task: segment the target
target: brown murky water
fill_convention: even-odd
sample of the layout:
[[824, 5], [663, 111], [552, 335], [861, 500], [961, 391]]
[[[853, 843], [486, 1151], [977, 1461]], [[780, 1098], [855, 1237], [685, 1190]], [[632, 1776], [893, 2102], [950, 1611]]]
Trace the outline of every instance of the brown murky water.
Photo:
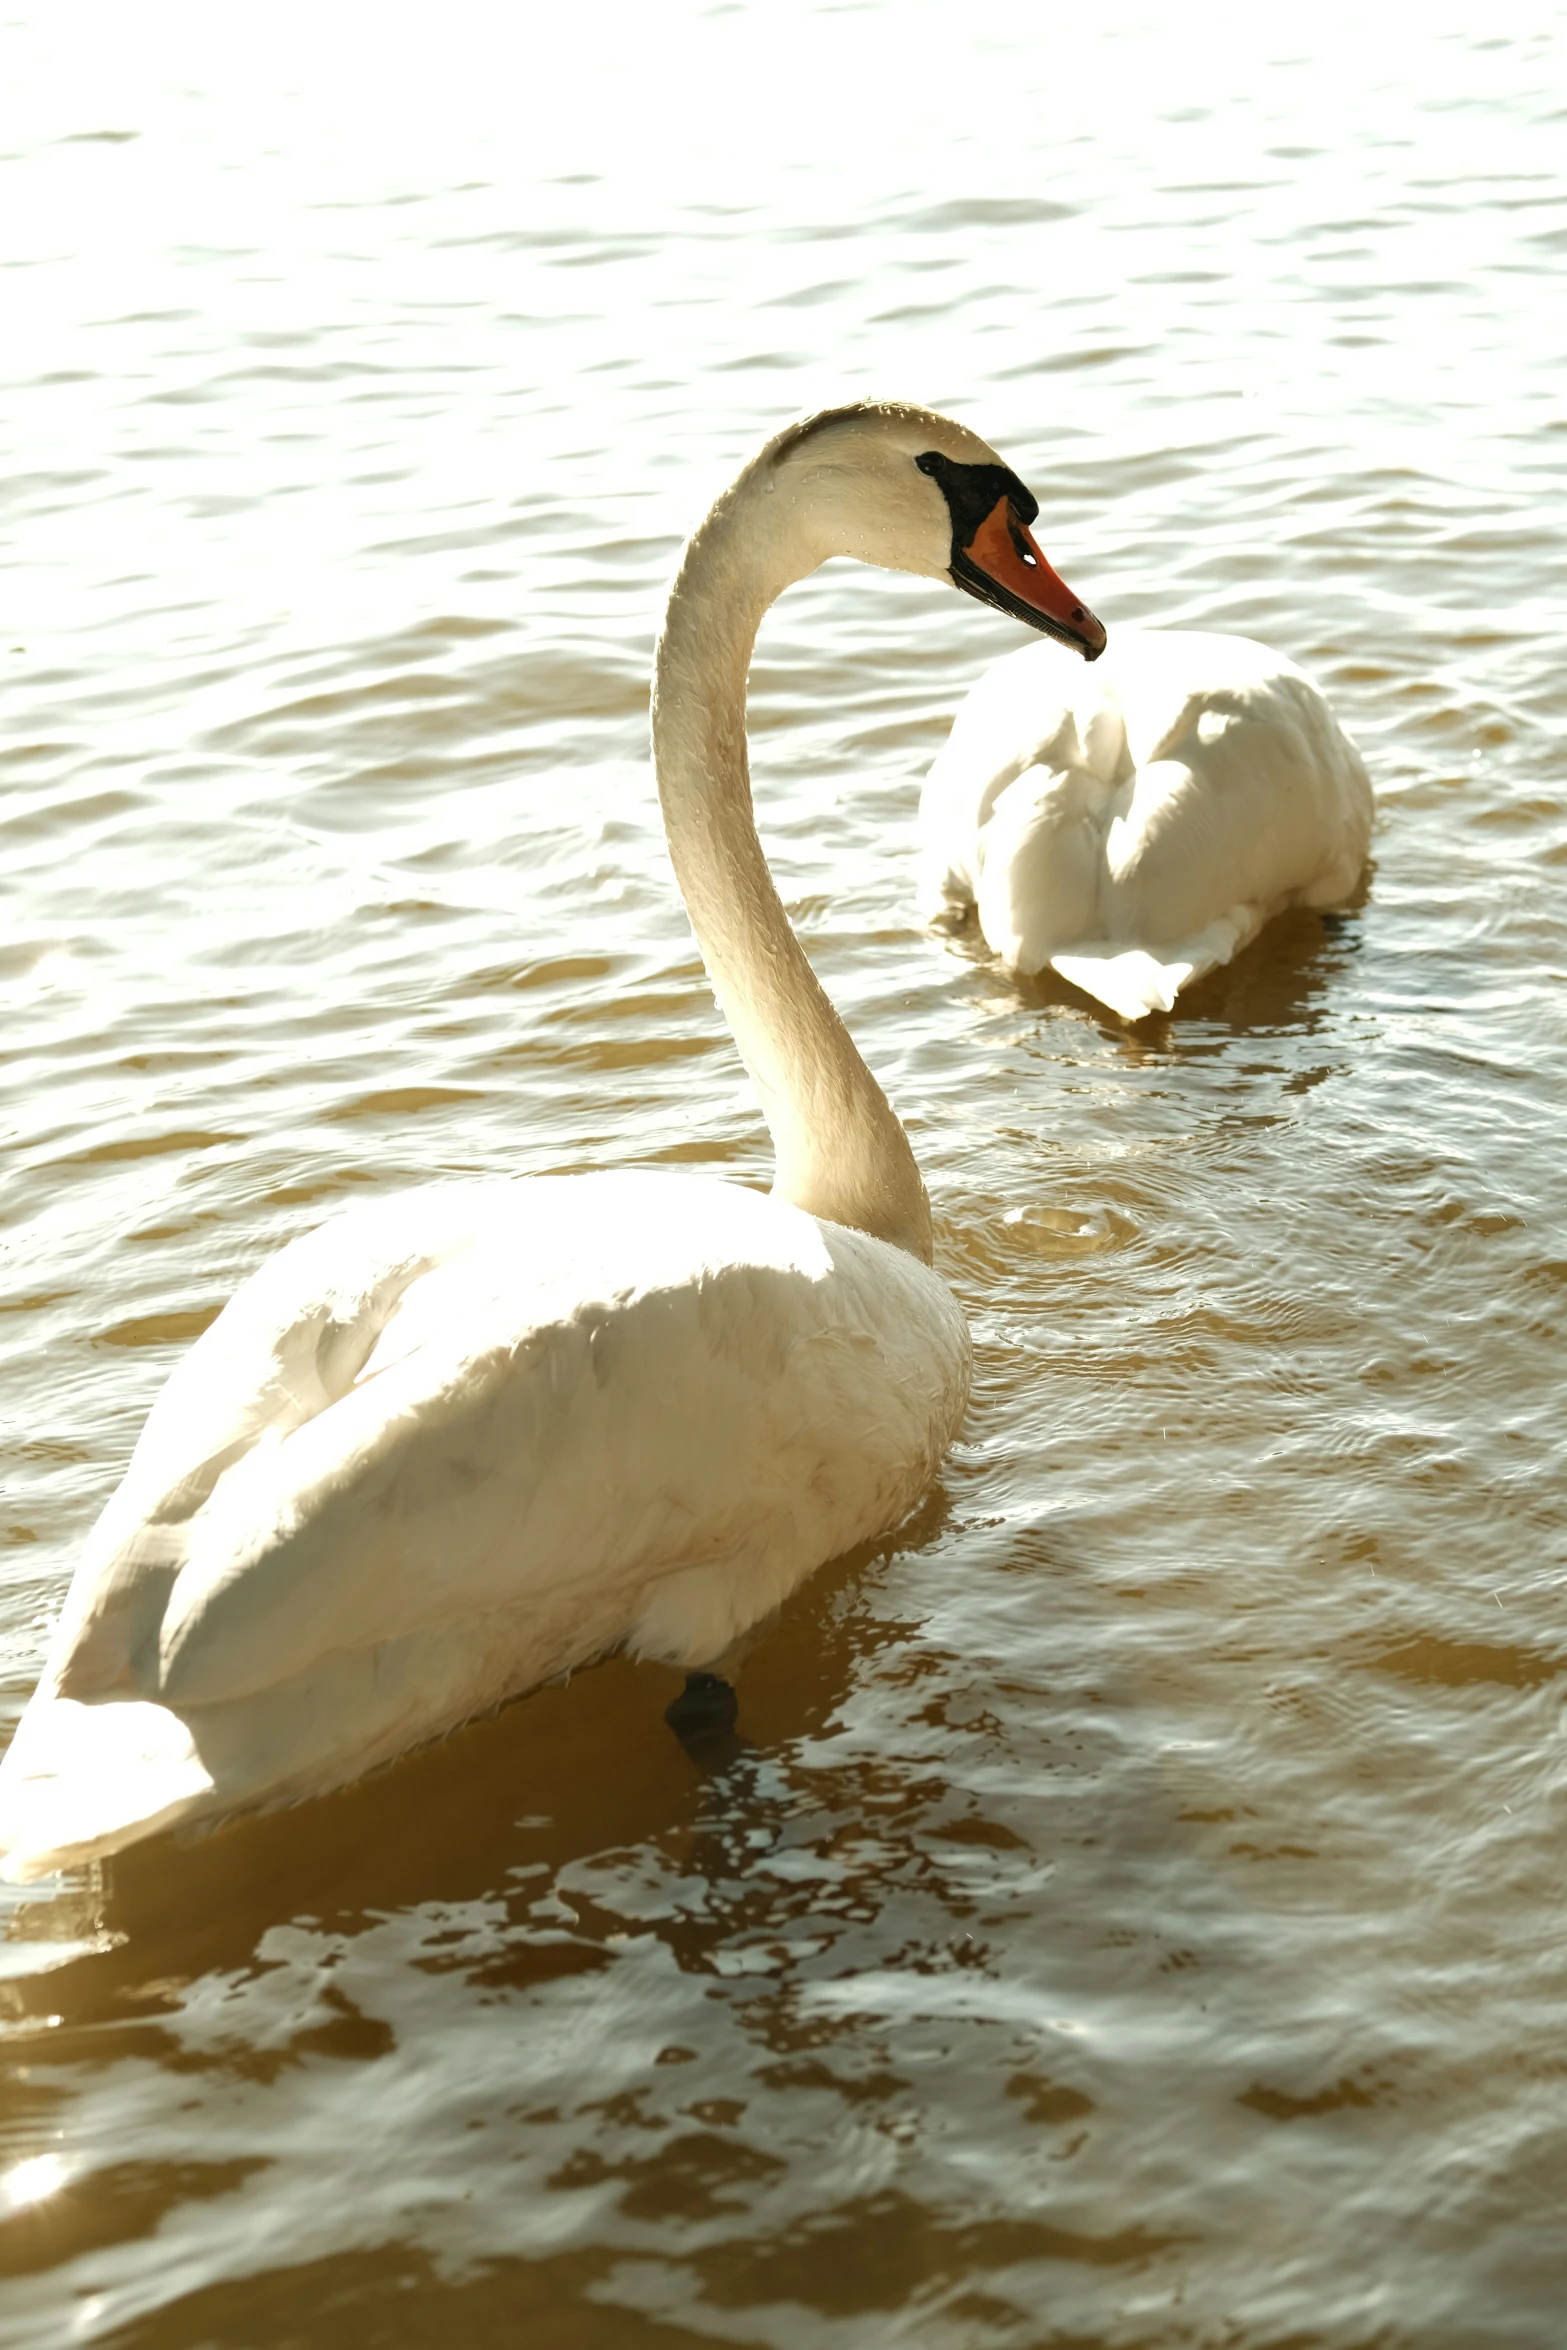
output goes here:
[[738, 1757], [702, 1776], [661, 1726], [670, 1677], [611, 1663], [330, 1802], [6, 1898], [1, 1945], [0, 2320], [18, 2344], [186, 2350], [531, 2342], [591, 2350], [710, 2344], [1556, 2350], [1567, 2305], [1564, 1824], [1567, 1520], [1559, 1474], [1567, 916], [1563, 10], [1144, 11], [893, 6], [386, 14], [13, 8], [0, 15], [0, 286], [6, 386], [0, 1400], [7, 1440], [0, 1710], [20, 1712], [79, 1544], [167, 1367], [249, 1267], [336, 1202], [440, 1172], [705, 1162], [765, 1180], [764, 1132], [706, 990], [664, 860], [644, 753], [646, 675], [662, 580], [714, 487], [789, 412], [869, 388], [945, 405], [993, 439], [1040, 493], [1045, 550], [1106, 618], [1248, 629], [1314, 668], [1369, 756], [1382, 810], [1365, 902], [1341, 919], [1295, 918], [1135, 1035], [1055, 984], [1022, 990], [910, 921], [918, 781], [964, 688], [1014, 632], [941, 590], [836, 566], [788, 596], [758, 649], [753, 750], [765, 837], [809, 951], [911, 1126], [979, 1350], [974, 1407], [940, 1490], [898, 1538], [819, 1575], [755, 1651]]

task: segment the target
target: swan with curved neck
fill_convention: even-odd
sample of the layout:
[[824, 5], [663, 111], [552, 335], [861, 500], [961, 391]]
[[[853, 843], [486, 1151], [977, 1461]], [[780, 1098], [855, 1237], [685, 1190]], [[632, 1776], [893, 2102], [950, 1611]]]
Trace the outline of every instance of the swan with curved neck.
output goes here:
[[785, 587], [835, 554], [950, 581], [1095, 658], [1105, 637], [1028, 537], [1036, 501], [981, 440], [926, 410], [870, 404], [830, 412], [775, 437], [720, 499], [685, 550], [656, 659], [652, 743], [671, 856], [715, 989], [758, 1090], [777, 1153], [772, 1195], [701, 1177], [635, 1172], [442, 1184], [356, 1209], [288, 1245], [246, 1282], [170, 1378], [84, 1551], [42, 1679], [0, 1768], [0, 1872], [24, 1880], [171, 1826], [299, 1799], [339, 1785], [501, 1702], [617, 1648], [682, 1666], [711, 1700], [727, 1650], [824, 1560], [898, 1523], [933, 1475], [967, 1400], [968, 1339], [957, 1305], [932, 1271], [929, 1203], [905, 1133], [812, 973], [773, 887], [752, 819], [745, 744], [745, 676], [761, 615]]

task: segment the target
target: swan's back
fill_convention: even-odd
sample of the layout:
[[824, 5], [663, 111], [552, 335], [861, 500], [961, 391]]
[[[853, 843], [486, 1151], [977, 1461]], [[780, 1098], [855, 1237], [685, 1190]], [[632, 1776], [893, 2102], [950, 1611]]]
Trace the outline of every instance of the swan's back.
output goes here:
[[1200, 632], [1123, 629], [1091, 670], [1055, 644], [1031, 645], [993, 665], [970, 694], [930, 775], [922, 804], [922, 906], [930, 919], [976, 909], [986, 940], [1009, 968], [1026, 975], [1049, 964], [1131, 1018], [1172, 1003], [1179, 988], [1236, 952], [1285, 904], [1335, 905], [1354, 891], [1369, 845], [1373, 798], [1361, 757], [1312, 681], [1287, 658], [1249, 639]]
[[944, 1285], [904, 1252], [740, 1187], [693, 1177], [626, 1174], [443, 1186], [350, 1213], [284, 1250], [247, 1283], [174, 1373], [83, 1556], [44, 1683], [0, 1772], [0, 1847], [13, 1874], [128, 1840], [159, 1820], [316, 1792], [617, 1645], [688, 1666], [715, 1657], [822, 1561], [896, 1521], [928, 1483], [960, 1415], [967, 1385], [967, 1332]]

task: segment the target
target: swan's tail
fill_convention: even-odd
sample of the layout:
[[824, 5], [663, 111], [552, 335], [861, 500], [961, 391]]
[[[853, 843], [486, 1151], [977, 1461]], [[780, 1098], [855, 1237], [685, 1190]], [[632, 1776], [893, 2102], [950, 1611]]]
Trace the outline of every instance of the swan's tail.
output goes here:
[[104, 1856], [173, 1822], [212, 1796], [212, 1782], [185, 1723], [168, 1709], [150, 1702], [84, 1702], [38, 1695], [29, 1706], [0, 1768], [0, 1877], [22, 1884], [91, 1858]]
[[1051, 966], [1059, 975], [1130, 1021], [1173, 1008], [1178, 993], [1195, 979], [1227, 962], [1260, 931], [1266, 909], [1242, 903], [1188, 938], [1157, 951], [1122, 948], [1107, 943], [1051, 956]]

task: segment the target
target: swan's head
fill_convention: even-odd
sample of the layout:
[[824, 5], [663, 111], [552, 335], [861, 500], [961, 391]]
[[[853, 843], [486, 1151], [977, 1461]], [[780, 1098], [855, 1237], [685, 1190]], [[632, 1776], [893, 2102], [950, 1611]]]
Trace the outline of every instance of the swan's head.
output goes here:
[[764, 489], [785, 493], [786, 506], [820, 538], [818, 559], [846, 554], [875, 565], [943, 579], [1095, 660], [1105, 647], [1106, 629], [1054, 572], [1029, 532], [1039, 503], [989, 446], [962, 426], [922, 408], [891, 403], [860, 403], [816, 415], [776, 436], [749, 471]]

